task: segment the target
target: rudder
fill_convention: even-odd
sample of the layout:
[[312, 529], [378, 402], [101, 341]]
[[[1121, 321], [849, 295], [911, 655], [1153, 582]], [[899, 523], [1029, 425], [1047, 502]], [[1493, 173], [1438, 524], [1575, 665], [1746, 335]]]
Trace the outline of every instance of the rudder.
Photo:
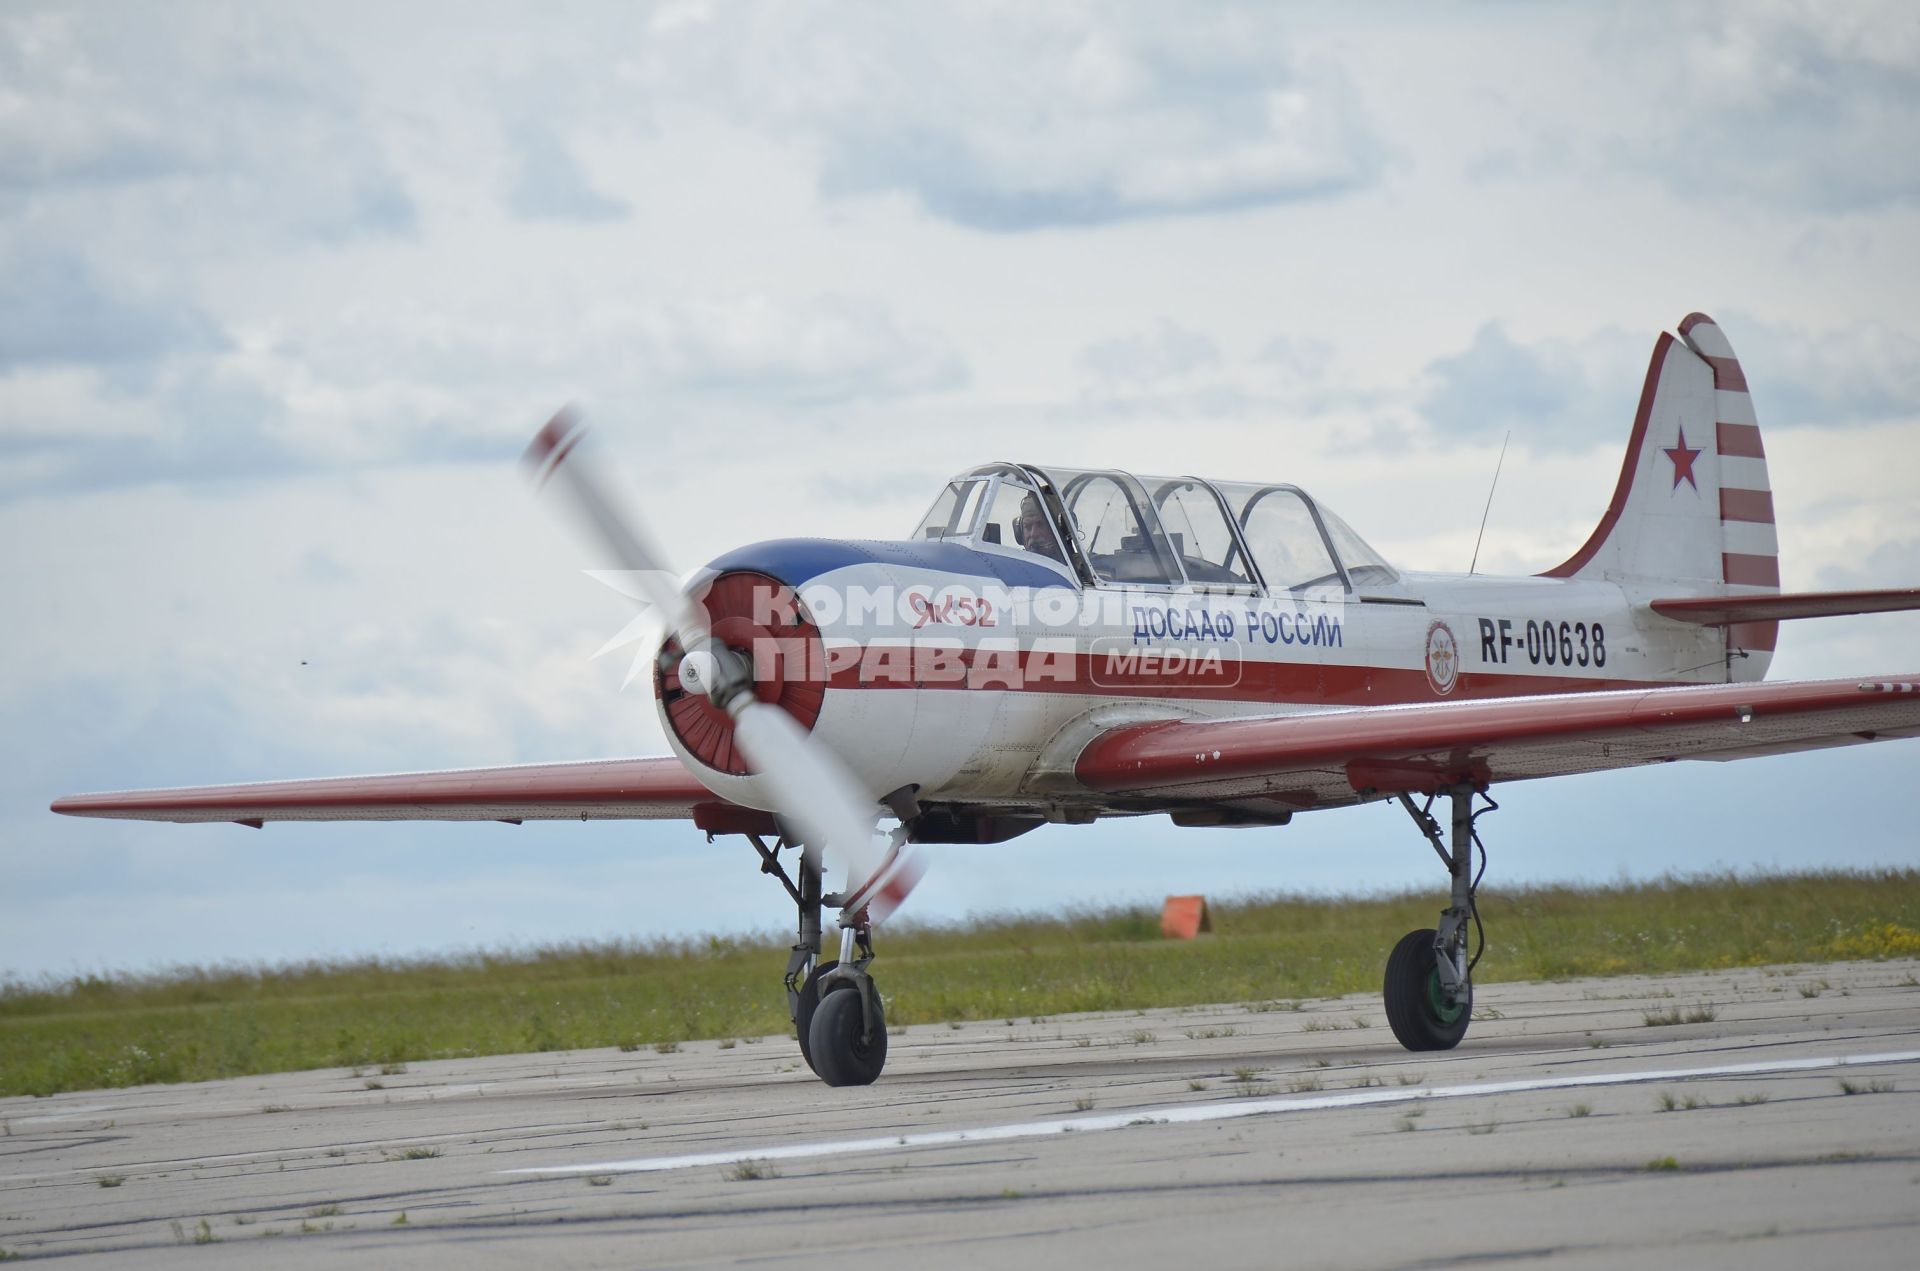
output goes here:
[[[1753, 595], [1779, 592], [1778, 544], [1764, 449], [1743, 370], [1726, 336], [1708, 316], [1694, 312], [1680, 324], [1680, 337], [1661, 333], [1650, 362], [1621, 473], [1606, 513], [1580, 550], [1544, 577], [1616, 580], [1638, 593], [1648, 583], [1671, 595]], [[1744, 680], [1763, 677], [1777, 639], [1778, 622], [1736, 624], [1726, 629], [1733, 677]]]

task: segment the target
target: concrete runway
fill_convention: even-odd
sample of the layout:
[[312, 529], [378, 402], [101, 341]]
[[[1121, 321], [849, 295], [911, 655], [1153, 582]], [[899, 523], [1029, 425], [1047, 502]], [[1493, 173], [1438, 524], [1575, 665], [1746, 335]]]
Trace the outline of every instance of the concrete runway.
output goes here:
[[[1913, 1267], [1920, 1254], [1920, 962], [1905, 961], [1481, 987], [1468, 1039], [1444, 1057], [1413, 1057], [1394, 1044], [1376, 997], [942, 1025], [895, 1030], [887, 1075], [867, 1090], [829, 1090], [810, 1077], [788, 1037], [689, 1044], [676, 1053], [593, 1051], [412, 1064], [404, 1073], [329, 1071], [0, 1101], [0, 1251], [76, 1265], [585, 1267], [737, 1264], [977, 1269], [982, 1266], [1739, 1266]], [[1676, 1012], [1712, 1020], [1648, 1024], [1650, 1013]]]

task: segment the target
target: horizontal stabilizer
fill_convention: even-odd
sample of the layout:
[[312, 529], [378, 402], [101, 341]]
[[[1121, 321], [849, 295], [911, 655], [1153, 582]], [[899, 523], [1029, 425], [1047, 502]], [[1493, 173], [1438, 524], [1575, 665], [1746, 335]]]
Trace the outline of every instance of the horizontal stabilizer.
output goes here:
[[1920, 588], [1663, 599], [1651, 600], [1650, 609], [1671, 619], [1703, 626], [1725, 626], [1739, 623], [1920, 609]]

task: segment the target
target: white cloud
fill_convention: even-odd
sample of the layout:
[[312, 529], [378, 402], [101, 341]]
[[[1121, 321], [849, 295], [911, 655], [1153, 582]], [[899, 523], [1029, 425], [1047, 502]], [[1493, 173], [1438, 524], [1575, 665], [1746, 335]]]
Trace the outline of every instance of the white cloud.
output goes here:
[[1604, 45], [1628, 69], [1624, 80], [1642, 97], [1622, 118], [1637, 127], [1617, 134], [1610, 147], [1618, 162], [1647, 170], [1689, 196], [1734, 200], [1763, 199], [1786, 207], [1823, 211], [1870, 209], [1920, 201], [1920, 154], [1906, 141], [1920, 132], [1920, 27], [1910, 5], [1894, 2], [1832, 6], [1797, 0], [1728, 4], [1619, 11]]
[[[0, 197], [20, 213], [56, 219], [76, 209], [112, 220], [160, 218], [176, 242], [199, 239], [203, 245], [289, 235], [330, 243], [354, 236], [410, 232], [414, 224], [412, 202], [379, 145], [377, 122], [358, 108], [352, 75], [317, 41], [291, 23], [249, 8], [182, 6], [162, 14], [101, 7], [15, 10], [0, 20]], [[218, 240], [200, 237], [217, 225]]]
[[[10, 887], [0, 890], [0, 966], [181, 957], [147, 895], [196, 893], [193, 957], [375, 947], [393, 937], [382, 888], [454, 914], [420, 939], [732, 927], [743, 908], [781, 923], [779, 890], [741, 891], [753, 858], [679, 827], [318, 827], [269, 833], [66, 821], [43, 813], [52, 794], [81, 788], [660, 751], [652, 704], [617, 657], [589, 661], [630, 612], [578, 569], [605, 562], [549, 525], [510, 460], [557, 403], [578, 396], [637, 484], [651, 525], [682, 568], [744, 542], [795, 534], [885, 538], [911, 526], [943, 476], [995, 458], [1298, 480], [1406, 567], [1465, 568], [1503, 430], [1515, 428], [1480, 563], [1520, 573], [1563, 559], [1604, 508], [1656, 326], [1710, 302], [1745, 359], [1767, 435], [1790, 587], [1911, 584], [1917, 323], [1901, 266], [1916, 258], [1904, 22], [1854, 8], [1805, 22], [1641, 10], [1620, 20], [1554, 5], [1368, 13], [1240, 6], [575, 6], [561, 23], [480, 2], [453, 25], [436, 12], [352, 0], [322, 23], [258, 6], [8, 7], [0, 33], [0, 253], [15, 262], [0, 355], [0, 575], [0, 773]], [[1741, 834], [1755, 859], [1831, 860], [1830, 810], [1782, 808], [1765, 790], [1842, 782], [1888, 792], [1885, 812], [1849, 807], [1849, 861], [1902, 852], [1898, 747], [1819, 768], [1817, 758], [1515, 791], [1509, 841], [1545, 845], [1502, 877], [1657, 872], [1677, 837], [1710, 864], [1739, 805], [1769, 809]], [[1244, 846], [1145, 822], [974, 851], [916, 895], [916, 912], [951, 914], [1019, 890], [1037, 906], [1081, 898], [1097, 851], [1104, 898], [1419, 880], [1420, 844], [1381, 848], [1386, 808], [1296, 825], [1287, 869], [1249, 872]], [[1903, 670], [1914, 619], [1793, 624], [1776, 674]], [[552, 889], [522, 888], [505, 855], [529, 847], [580, 866]], [[315, 861], [342, 868], [323, 924], [307, 922]], [[1691, 827], [1634, 850], [1646, 815]], [[1592, 26], [1617, 21], [1628, 41], [1596, 47]], [[245, 868], [254, 886], [235, 898], [216, 881]]]
[[1220, 348], [1211, 337], [1162, 317], [1147, 331], [1103, 341], [1088, 346], [1080, 356], [1081, 366], [1103, 380], [1119, 384], [1148, 384], [1160, 381], [1182, 379], [1221, 362]]
[[[545, 414], [587, 385], [599, 402], [645, 401], [643, 419], [672, 418], [683, 431], [712, 410], [751, 401], [765, 407], [850, 407], [963, 387], [969, 370], [946, 336], [900, 317], [880, 299], [849, 295], [778, 297], [761, 292], [708, 301], [636, 303], [609, 296], [566, 311], [566, 296], [552, 293], [478, 311], [451, 310], [413, 296], [334, 312], [332, 323], [245, 334], [232, 349], [209, 346], [221, 334], [189, 306], [112, 305], [82, 288], [49, 286], [45, 300], [0, 287], [0, 332], [20, 328], [19, 358], [48, 363], [68, 348], [96, 368], [32, 367], [0, 380], [0, 499], [28, 491], [165, 481], [221, 481], [403, 462], [442, 463], [512, 459]], [[139, 381], [126, 383], [124, 363], [138, 357]]]
[[506, 130], [513, 151], [514, 171], [508, 201], [513, 211], [528, 218], [592, 221], [623, 218], [630, 210], [624, 202], [593, 187], [566, 143], [548, 127], [532, 118], [509, 123]]
[[1335, 352], [1333, 345], [1325, 339], [1281, 334], [1272, 337], [1262, 346], [1256, 360], [1287, 382], [1296, 384], [1317, 382], [1326, 375]]
[[1151, 5], [869, 6], [855, 22], [823, 23], [805, 6], [767, 5], [670, 25], [636, 60], [636, 76], [652, 94], [804, 142], [821, 155], [823, 190], [835, 195], [904, 192], [935, 216], [977, 229], [1011, 231], [1217, 211], [1335, 195], [1367, 184], [1378, 172], [1382, 150], [1337, 66], [1302, 66], [1288, 45], [1280, 15], [1259, 4], [1175, 10]]
[[21, 248], [0, 244], [0, 376], [24, 368], [93, 364], [112, 368], [122, 374], [141, 373], [154, 362], [173, 354], [218, 352], [228, 340], [217, 324], [197, 306], [181, 298], [139, 293], [103, 280], [81, 255], [60, 244]]
[[636, 335], [633, 353], [665, 383], [705, 390], [749, 393], [799, 401], [831, 401], [859, 396], [876, 397], [955, 387], [966, 381], [965, 366], [939, 336], [905, 325], [883, 304], [862, 296], [824, 296], [796, 305], [763, 293], [714, 302], [638, 308], [604, 307], [588, 316], [602, 338], [611, 333]]
[[[1645, 358], [1651, 344], [1612, 330], [1576, 342], [1548, 340], [1523, 344], [1515, 341], [1498, 321], [1480, 327], [1466, 351], [1434, 360], [1427, 371], [1432, 386], [1421, 404], [1421, 410], [1444, 440], [1488, 441], [1512, 432], [1516, 444], [1538, 450], [1581, 449], [1601, 440], [1624, 436], [1632, 418]], [[1641, 366], [1634, 366], [1636, 348]]]
[[[1516, 442], [1538, 449], [1579, 448], [1619, 434], [1632, 417], [1651, 342], [1616, 330], [1602, 330], [1577, 340], [1516, 341], [1499, 322], [1487, 322], [1464, 352], [1435, 359], [1427, 370], [1430, 385], [1420, 410], [1446, 440], [1487, 440], [1512, 429]], [[1740, 357], [1763, 427], [1830, 427], [1920, 419], [1920, 340], [1873, 320], [1847, 331], [1816, 331], [1765, 322], [1735, 313], [1721, 323]]]
[[1724, 328], [1737, 333], [1737, 346], [1763, 425], [1831, 427], [1905, 420], [1920, 426], [1920, 338], [1870, 319], [1849, 330], [1810, 330], [1790, 324], [1771, 324], [1733, 316]]

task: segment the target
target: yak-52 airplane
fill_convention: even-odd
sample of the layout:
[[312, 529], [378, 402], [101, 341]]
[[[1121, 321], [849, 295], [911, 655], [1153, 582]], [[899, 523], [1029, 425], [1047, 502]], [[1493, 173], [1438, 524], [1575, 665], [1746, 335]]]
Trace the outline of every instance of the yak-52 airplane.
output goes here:
[[[1920, 608], [1920, 590], [1782, 594], [1766, 459], [1742, 370], [1720, 328], [1696, 313], [1656, 342], [1613, 499], [1586, 543], [1566, 562], [1530, 578], [1420, 573], [1393, 568], [1332, 512], [1292, 485], [994, 463], [953, 479], [906, 541], [787, 539], [742, 548], [715, 559], [683, 588], [577, 447], [582, 432], [564, 411], [537, 436], [527, 459], [635, 576], [667, 632], [654, 662], [656, 697], [673, 756], [70, 796], [51, 805], [69, 815], [175, 821], [685, 819], [710, 835], [744, 835], [799, 908], [798, 934], [784, 979], [802, 1053], [828, 1085], [871, 1083], [887, 1057], [883, 1003], [871, 977], [872, 927], [912, 886], [911, 843], [999, 843], [1041, 825], [1165, 813], [1178, 826], [1279, 826], [1303, 812], [1398, 798], [1448, 870], [1451, 896], [1435, 928], [1408, 933], [1386, 959], [1384, 1006], [1394, 1034], [1410, 1050], [1453, 1048], [1470, 1023], [1477, 887], [1486, 859], [1474, 827], [1495, 783], [1685, 759], [1722, 760], [1920, 735], [1920, 674], [1762, 684], [1782, 619]], [[822, 913], [838, 909], [839, 957], [822, 958]], [[1446, 824], [1428, 811], [1444, 795]]]

